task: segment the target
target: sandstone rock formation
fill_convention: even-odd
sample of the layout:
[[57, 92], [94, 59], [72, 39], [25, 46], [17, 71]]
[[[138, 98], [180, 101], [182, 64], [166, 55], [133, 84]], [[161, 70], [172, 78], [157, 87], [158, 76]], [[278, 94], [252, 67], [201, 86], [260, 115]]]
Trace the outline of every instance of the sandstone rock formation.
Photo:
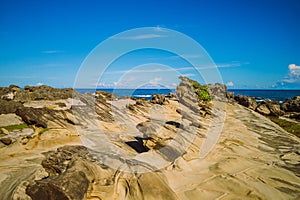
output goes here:
[[[186, 106], [191, 110], [204, 116], [207, 114], [211, 114], [210, 109], [209, 101], [205, 100], [204, 102], [202, 99], [199, 99], [199, 91], [193, 85], [193, 84], [192, 80], [187, 78], [188, 77], [180, 77], [181, 81], [179, 85], [178, 85], [176, 89], [177, 95], [178, 98], [180, 103]], [[210, 99], [210, 97], [207, 98]]]
[[[227, 89], [226, 85], [218, 83], [214, 84], [208, 84], [207, 86], [209, 90], [210, 94], [214, 100], [222, 101], [224, 102], [226, 101], [227, 93]], [[232, 93], [228, 93], [229, 96]]]
[[280, 108], [280, 106], [278, 102], [270, 101], [265, 101], [265, 103], [270, 111], [270, 115], [276, 116], [280, 116], [284, 114], [284, 113]]
[[278, 102], [273, 102], [268, 100], [264, 100], [256, 109], [256, 111], [260, 113], [260, 114], [267, 115], [277, 116], [281, 116], [285, 113], [280, 109], [280, 106]]
[[267, 105], [268, 104], [262, 103], [256, 108], [257, 112], [258, 112], [263, 115], [269, 115], [271, 113]]
[[[84, 146], [64, 146], [48, 154], [45, 160], [42, 161], [42, 165], [49, 175], [48, 177], [36, 181], [26, 187], [26, 192], [33, 200], [46, 199], [77, 199], [92, 198], [94, 194], [101, 199], [144, 199], [176, 199], [176, 195], [174, 193], [169, 187], [163, 175], [159, 173], [133, 174], [126, 174], [109, 168], [109, 167], [102, 164], [96, 159], [91, 154]], [[94, 193], [96, 189], [100, 193]]]
[[73, 113], [69, 110], [54, 110], [47, 108], [36, 108], [25, 107], [18, 109], [16, 112], [17, 115], [21, 117], [24, 122], [29, 125], [34, 125], [39, 127], [48, 128], [67, 128], [68, 124], [70, 124], [74, 125], [75, 123], [72, 114]]
[[166, 104], [170, 103], [169, 102], [165, 95], [163, 94], [154, 94], [153, 93], [151, 102], [155, 104], [159, 104], [161, 105]]
[[19, 102], [12, 101], [2, 100], [0, 98], [0, 114], [16, 113], [14, 112], [18, 111], [16, 110], [23, 107], [23, 104]]
[[240, 95], [238, 95], [233, 98], [240, 104], [250, 109], [255, 110], [257, 106], [257, 103], [255, 99], [251, 97]]
[[27, 101], [42, 100], [52, 100], [65, 99], [72, 98], [73, 93], [73, 89], [69, 88], [61, 89], [55, 88], [51, 88], [53, 87], [43, 85], [41, 86], [25, 86], [23, 90], [17, 86], [13, 85], [12, 85], [8, 88], [0, 88], [0, 99], [13, 100], [15, 100], [23, 103]]
[[226, 92], [226, 95], [227, 99], [234, 99], [234, 92]]
[[103, 100], [117, 100], [119, 98], [118, 95], [103, 91], [99, 90], [95, 92], [95, 95], [98, 99]]
[[286, 112], [300, 112], [300, 96], [297, 96], [292, 99], [288, 99], [283, 102], [281, 106], [282, 110]]
[[239, 95], [238, 95], [233, 98], [238, 102], [238, 103], [255, 111], [267, 117], [271, 120], [279, 125], [287, 131], [298, 136], [300, 136], [300, 120], [299, 122], [300, 116], [299, 108], [300, 104], [300, 99], [299, 97], [295, 97], [292, 99], [287, 99], [281, 104], [277, 101], [259, 98], [259, 103], [257, 103], [255, 98]]
[[[155, 97], [155, 103], [142, 99], [129, 98], [123, 99], [100, 91], [97, 95], [73, 93], [71, 98], [67, 98], [69, 91], [57, 91], [47, 87], [26, 87], [26, 92], [15, 86], [0, 90], [2, 96], [12, 92], [14, 96], [13, 100], [1, 100], [13, 103], [19, 103], [15, 110], [16, 114], [4, 114], [0, 116], [3, 122], [0, 126], [0, 146], [0, 192], [2, 199], [48, 199], [52, 200], [63, 199], [201, 199], [296, 199], [300, 197], [299, 150], [300, 140], [259, 114], [236, 104], [229, 104], [221, 98], [213, 96], [228, 96], [226, 88], [219, 84], [212, 86], [212, 99], [206, 101], [199, 99], [199, 90], [195, 89], [189, 79], [182, 78], [176, 94]], [[41, 89], [45, 88], [40, 100], [17, 100], [17, 93], [32, 94]], [[266, 103], [256, 107], [262, 112], [278, 113], [278, 106]], [[245, 97], [236, 98], [249, 108], [256, 109], [252, 100]], [[50, 91], [57, 92], [57, 95], [52, 95]], [[204, 157], [202, 152], [207, 152]]]

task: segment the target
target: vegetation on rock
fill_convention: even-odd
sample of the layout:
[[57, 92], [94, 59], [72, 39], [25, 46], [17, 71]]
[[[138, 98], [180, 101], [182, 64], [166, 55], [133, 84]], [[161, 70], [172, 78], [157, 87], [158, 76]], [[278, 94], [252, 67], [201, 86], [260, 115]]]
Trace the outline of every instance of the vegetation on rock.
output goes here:
[[195, 90], [195, 92], [198, 96], [198, 100], [201, 101], [207, 101], [211, 100], [211, 97], [207, 86], [199, 84], [198, 82], [193, 80], [189, 80]]
[[275, 123], [277, 124], [288, 132], [293, 134], [297, 136], [298, 137], [300, 137], [300, 124], [290, 121], [285, 120], [278, 117], [273, 116], [269, 116], [269, 119]]
[[28, 128], [28, 125], [25, 123], [21, 123], [23, 124], [12, 125], [6, 126], [1, 128], [5, 128], [7, 131], [20, 130], [21, 130], [25, 128]]

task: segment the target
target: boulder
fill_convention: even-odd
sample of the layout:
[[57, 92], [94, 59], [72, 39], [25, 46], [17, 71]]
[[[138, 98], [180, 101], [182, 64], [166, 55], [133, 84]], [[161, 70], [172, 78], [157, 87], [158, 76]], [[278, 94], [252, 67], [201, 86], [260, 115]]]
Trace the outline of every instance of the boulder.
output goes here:
[[53, 117], [55, 117], [51, 114], [53, 114], [52, 110], [51, 110], [44, 108], [38, 108], [25, 107], [18, 109], [16, 112], [17, 115], [20, 116], [25, 123], [30, 125], [34, 125], [45, 128], [47, 127], [47, 122], [45, 118], [45, 115], [48, 114], [48, 116]]
[[269, 115], [271, 113], [269, 109], [265, 103], [263, 103], [259, 105], [256, 109], [256, 111], [263, 115]]
[[119, 96], [115, 94], [104, 91], [99, 90], [95, 92], [95, 96], [99, 99], [104, 99], [102, 100], [108, 101], [115, 100], [119, 98]]
[[278, 102], [268, 101], [265, 102], [267, 106], [270, 111], [270, 115], [277, 116], [281, 116], [285, 113], [280, 109], [280, 106]]
[[290, 118], [298, 120], [300, 120], [300, 113], [298, 112], [288, 112], [290, 113], [285, 113], [285, 115], [283, 116]]
[[292, 99], [287, 99], [282, 103], [281, 108], [283, 111], [288, 112], [300, 112], [300, 96], [296, 96]]
[[7, 100], [13, 100], [16, 92], [21, 90], [21, 88], [15, 85], [11, 85], [7, 88], [8, 87], [0, 87], [0, 99]]
[[19, 108], [16, 112], [17, 115], [21, 117], [24, 122], [29, 125], [35, 125], [39, 127], [48, 128], [67, 128], [69, 124], [73, 124], [75, 123], [70, 111], [68, 110], [54, 110], [47, 108], [42, 108], [22, 107], [24, 108]]
[[23, 123], [20, 117], [13, 113], [8, 113], [10, 114], [4, 114], [0, 115], [0, 127], [3, 127], [13, 125], [21, 124]]
[[1, 99], [5, 100], [9, 100], [7, 101], [12, 100], [14, 99], [14, 95], [13, 92], [9, 92], [11, 93], [8, 93], [4, 95], [1, 96]]
[[[67, 146], [59, 148], [54, 152], [48, 153], [47, 157], [42, 161], [42, 165], [45, 170], [50, 176], [44, 178], [40, 180], [35, 181], [33, 184], [29, 184], [26, 189], [26, 193], [34, 200], [46, 199], [53, 200], [59, 199], [66, 200], [71, 200], [76, 199], [80, 200], [85, 198], [89, 184], [89, 180], [84, 172], [85, 168], [80, 168], [79, 170], [69, 169], [74, 167], [76, 161], [81, 157], [84, 159], [86, 154], [88, 154], [87, 149], [82, 146]], [[72, 165], [69, 164], [71, 161]]]
[[210, 94], [212, 97], [212, 99], [224, 102], [226, 101], [227, 88], [226, 85], [219, 83], [215, 83], [217, 84], [208, 84], [207, 86], [209, 90]]
[[43, 86], [26, 86], [25, 85], [24, 90], [16, 90], [15, 93], [14, 100], [18, 101], [23, 102], [38, 100], [56, 100], [72, 98], [73, 94], [75, 91], [71, 88], [67, 88], [61, 89], [57, 88], [53, 88], [49, 86], [41, 85]]
[[234, 97], [235, 101], [237, 101], [239, 104], [244, 106], [250, 109], [255, 110], [257, 106], [257, 103], [255, 99], [251, 97], [245, 96], [238, 94], [240, 95], [238, 95]]
[[152, 98], [151, 103], [163, 105], [168, 104], [169, 102], [165, 95], [163, 94], [152, 94]]
[[0, 114], [3, 114], [14, 113], [18, 110], [17, 109], [25, 107], [19, 102], [13, 101], [9, 101], [0, 99]]
[[178, 101], [177, 95], [174, 93], [170, 92], [167, 96], [166, 94], [166, 98], [170, 99], [168, 100]]
[[48, 199], [49, 200], [71, 200], [75, 199], [77, 200], [81, 200], [85, 199], [86, 194], [89, 182], [84, 172], [78, 171], [71, 172], [65, 173], [53, 178], [49, 179], [43, 179], [38, 181], [33, 185], [29, 185], [26, 189], [26, 193], [34, 200]]
[[46, 158], [42, 161], [42, 165], [49, 176], [44, 176], [39, 180], [32, 181], [26, 187], [26, 193], [34, 200], [46, 199], [51, 200], [62, 200], [101, 199], [172, 199], [178, 199], [175, 194], [169, 186], [163, 174], [156, 171], [147, 173], [123, 173], [104, 164], [102, 159], [110, 158], [114, 162], [120, 163], [122, 167], [125, 165], [129, 168], [138, 165], [141, 167], [149, 168], [150, 166], [136, 160], [128, 160], [124, 163], [124, 158], [102, 152], [103, 158], [95, 154], [93, 156], [90, 151], [84, 146], [63, 146], [54, 151], [45, 153]]
[[10, 92], [9, 88], [4, 87], [0, 87], [0, 96], [2, 100], [2, 96], [8, 94]]
[[11, 84], [9, 87], [9, 90], [13, 92], [20, 91], [21, 89], [19, 86]]
[[6, 137], [7, 138], [0, 138], [0, 140], [3, 144], [8, 145], [9, 145], [14, 141], [10, 138]]
[[226, 95], [227, 99], [233, 99], [234, 97], [234, 92], [226, 92]]
[[14, 99], [14, 100], [22, 103], [29, 102], [33, 99], [32, 98], [29, 91], [22, 90], [20, 91], [15, 92]]

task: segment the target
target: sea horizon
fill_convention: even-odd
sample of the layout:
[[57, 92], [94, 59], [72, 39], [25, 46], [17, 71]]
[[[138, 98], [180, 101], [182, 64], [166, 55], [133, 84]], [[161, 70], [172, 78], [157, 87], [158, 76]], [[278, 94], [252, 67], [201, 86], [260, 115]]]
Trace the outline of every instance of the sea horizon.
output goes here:
[[[259, 99], [265, 99], [278, 101], [282, 102], [289, 98], [292, 98], [296, 96], [300, 96], [300, 89], [228, 89], [229, 92], [234, 92], [235, 96], [239, 94], [241, 95], [253, 97]], [[149, 100], [151, 99], [153, 93], [154, 94], [167, 94], [171, 92], [176, 93], [176, 89], [158, 88], [145, 89], [143, 88], [135, 89], [121, 88], [123, 89], [103, 88], [90, 88], [86, 89], [80, 88], [74, 89], [80, 93], [84, 93], [88, 92], [93, 93], [96, 91], [100, 91], [99, 90], [116, 94], [120, 97], [129, 96], [135, 97], [138, 98], [145, 98]]]

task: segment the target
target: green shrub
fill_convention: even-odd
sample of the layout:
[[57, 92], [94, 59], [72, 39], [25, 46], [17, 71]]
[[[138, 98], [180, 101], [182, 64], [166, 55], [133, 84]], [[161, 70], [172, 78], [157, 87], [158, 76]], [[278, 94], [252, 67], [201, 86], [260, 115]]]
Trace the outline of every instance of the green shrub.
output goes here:
[[201, 101], [207, 101], [211, 100], [211, 97], [207, 86], [202, 85], [195, 81], [191, 80], [190, 81], [190, 82], [195, 90], [195, 92], [198, 96], [198, 100]]

